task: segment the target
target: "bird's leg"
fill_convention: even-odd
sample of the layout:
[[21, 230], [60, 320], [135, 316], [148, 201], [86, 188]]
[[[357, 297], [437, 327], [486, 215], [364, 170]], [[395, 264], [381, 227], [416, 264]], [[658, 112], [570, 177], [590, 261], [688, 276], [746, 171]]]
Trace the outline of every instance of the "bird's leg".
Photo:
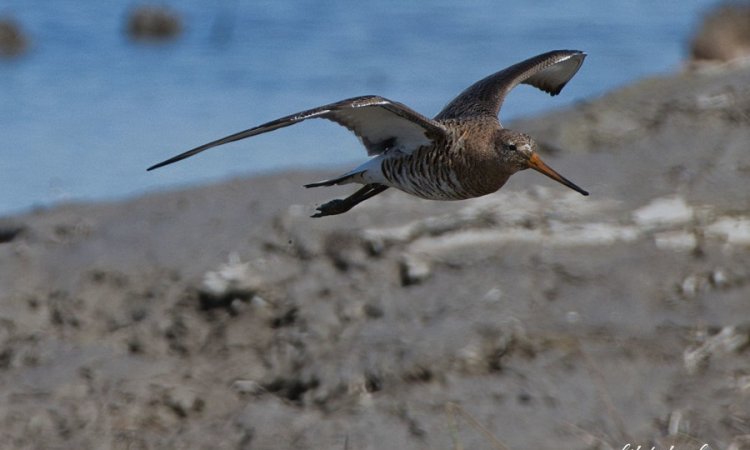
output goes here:
[[317, 218], [332, 215], [342, 214], [348, 211], [356, 205], [388, 189], [388, 186], [375, 183], [368, 184], [350, 196], [343, 199], [334, 199], [316, 208], [318, 212], [311, 217]]

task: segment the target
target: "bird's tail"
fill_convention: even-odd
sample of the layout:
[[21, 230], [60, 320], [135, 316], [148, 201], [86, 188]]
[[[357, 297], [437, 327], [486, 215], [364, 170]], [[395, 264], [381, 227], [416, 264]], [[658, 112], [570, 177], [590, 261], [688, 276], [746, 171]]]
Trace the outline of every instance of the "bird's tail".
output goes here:
[[350, 172], [339, 177], [327, 180], [311, 183], [303, 186], [307, 188], [348, 184], [354, 182], [357, 177], [361, 177], [365, 171], [359, 171], [355, 172]]

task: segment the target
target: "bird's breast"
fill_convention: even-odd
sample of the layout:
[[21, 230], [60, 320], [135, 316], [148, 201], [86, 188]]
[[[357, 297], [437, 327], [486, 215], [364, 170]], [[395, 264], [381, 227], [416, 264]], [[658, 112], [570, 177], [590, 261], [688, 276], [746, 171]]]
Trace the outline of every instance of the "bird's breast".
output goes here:
[[437, 200], [458, 200], [482, 196], [496, 191], [504, 184], [508, 177], [502, 174], [496, 161], [485, 153], [473, 148], [460, 139], [452, 139], [442, 145], [424, 146], [410, 153], [393, 153], [383, 158], [381, 167], [383, 175], [391, 186], [421, 198]]

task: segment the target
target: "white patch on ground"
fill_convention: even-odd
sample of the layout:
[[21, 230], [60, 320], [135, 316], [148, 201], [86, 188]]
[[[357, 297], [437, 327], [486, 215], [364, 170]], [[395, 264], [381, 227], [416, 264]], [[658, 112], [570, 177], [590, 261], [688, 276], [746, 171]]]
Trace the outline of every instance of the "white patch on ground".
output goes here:
[[694, 233], [678, 230], [676, 231], [667, 231], [654, 234], [654, 240], [657, 248], [667, 250], [687, 251], [692, 250], [697, 246], [697, 239]]
[[577, 195], [554, 195], [543, 189], [537, 189], [532, 193], [512, 192], [469, 201], [467, 206], [453, 214], [427, 217], [394, 227], [364, 229], [362, 235], [376, 253], [389, 245], [406, 244], [406, 253], [439, 258], [461, 250], [497, 247], [511, 243], [518, 243], [556, 247], [601, 246], [634, 242], [640, 239], [651, 239], [658, 249], [666, 251], [693, 251], [701, 244], [699, 236], [707, 240], [723, 240], [729, 245], [750, 245], [750, 217], [716, 217], [711, 205], [689, 205], [684, 198], [676, 195], [659, 198], [629, 213], [630, 221], [621, 216], [619, 221], [608, 213], [616, 203], [610, 200], [581, 202]]
[[633, 212], [633, 220], [642, 227], [650, 227], [666, 225], [674, 225], [688, 223], [694, 218], [694, 209], [688, 205], [681, 196], [669, 197], [657, 198], [646, 205], [638, 209]]
[[713, 223], [707, 226], [705, 230], [707, 236], [722, 239], [731, 245], [750, 245], [750, 218], [746, 217], [721, 217]]
[[502, 230], [486, 229], [463, 230], [436, 237], [427, 236], [415, 240], [409, 247], [410, 252], [435, 256], [442, 254], [448, 254], [463, 248], [479, 247], [484, 248], [503, 245], [509, 243], [536, 243], [548, 246], [570, 247], [581, 246], [609, 245], [621, 242], [630, 242], [636, 240], [639, 236], [639, 232], [635, 227], [612, 224], [600, 223], [568, 224], [564, 223], [554, 223], [547, 229], [530, 229], [518, 227]]
[[638, 229], [632, 226], [604, 223], [590, 223], [572, 224], [557, 222], [553, 222], [550, 228], [553, 232], [551, 236], [546, 237], [544, 242], [562, 246], [595, 245], [608, 245], [620, 242], [629, 242], [637, 240], [640, 233]]
[[203, 284], [204, 291], [216, 296], [220, 296], [225, 294], [230, 291], [247, 288], [247, 281], [250, 277], [250, 271], [249, 264], [241, 262], [239, 256], [234, 252], [229, 255], [229, 261], [220, 266], [218, 270], [208, 272], [204, 275]]

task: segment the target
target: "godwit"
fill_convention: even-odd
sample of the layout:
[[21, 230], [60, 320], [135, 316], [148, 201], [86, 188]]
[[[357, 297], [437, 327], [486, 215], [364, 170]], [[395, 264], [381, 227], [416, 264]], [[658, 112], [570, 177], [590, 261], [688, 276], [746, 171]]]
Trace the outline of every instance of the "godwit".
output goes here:
[[378, 96], [365, 96], [348, 99], [290, 115], [200, 146], [148, 168], [152, 170], [184, 159], [210, 148], [295, 124], [310, 118], [325, 118], [346, 127], [358, 137], [372, 158], [356, 168], [338, 177], [306, 185], [312, 187], [357, 183], [364, 186], [349, 197], [330, 201], [318, 207], [314, 218], [344, 213], [356, 205], [392, 187], [422, 198], [437, 200], [458, 200], [482, 196], [498, 191], [514, 172], [531, 168], [584, 195], [588, 193], [546, 165], [537, 154], [535, 141], [526, 134], [503, 128], [498, 118], [498, 113], [507, 94], [519, 83], [529, 84], [554, 96], [558, 94], [579, 69], [586, 55], [582, 51], [559, 50], [545, 53], [518, 63], [476, 82], [456, 97], [432, 120], [404, 105]]

